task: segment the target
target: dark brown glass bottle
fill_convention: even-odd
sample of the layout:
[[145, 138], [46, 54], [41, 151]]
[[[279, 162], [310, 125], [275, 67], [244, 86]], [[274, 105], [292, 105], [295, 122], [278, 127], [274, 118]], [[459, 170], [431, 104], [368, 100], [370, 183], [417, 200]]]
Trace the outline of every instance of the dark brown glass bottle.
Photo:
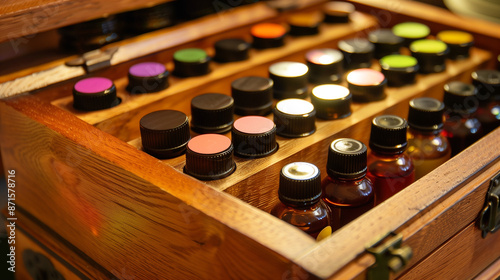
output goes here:
[[365, 177], [367, 170], [367, 147], [361, 142], [353, 139], [345, 138], [333, 140], [329, 148], [327, 164], [327, 170], [328, 176], [322, 180], [322, 198], [330, 207], [332, 211], [332, 226], [333, 230], [337, 230], [371, 209], [374, 205], [374, 193], [371, 181]]
[[472, 83], [477, 89], [477, 96], [479, 101], [479, 105], [475, 115], [482, 125], [484, 134], [488, 133], [500, 126], [500, 71], [494, 70], [479, 70], [472, 73]]
[[483, 134], [483, 129], [481, 124], [477, 118], [474, 115], [478, 108], [477, 93], [477, 89], [472, 85], [458, 81], [454, 81], [444, 85], [444, 95], [443, 100], [445, 107], [444, 118], [445, 116], [444, 129], [444, 134], [447, 138], [451, 146], [452, 156], [457, 154], [479, 139]]
[[280, 173], [279, 191], [278, 191], [280, 203], [279, 201], [271, 211], [271, 214], [288, 223], [297, 227], [313, 237], [316, 238], [321, 231], [326, 227], [331, 225], [331, 212], [327, 205], [321, 199], [321, 178], [319, 169], [313, 164], [305, 162], [293, 162], [283, 167]]
[[419, 179], [449, 159], [451, 154], [451, 150], [450, 145], [447, 139], [443, 134], [443, 120], [444, 104], [438, 100], [433, 98], [422, 97], [411, 100], [409, 103], [408, 124], [409, 122], [408, 137], [408, 143], [407, 152], [414, 162], [415, 168], [415, 180]]
[[383, 115], [374, 118], [372, 122], [369, 146], [371, 150], [368, 155], [367, 161], [368, 169], [368, 178], [373, 182], [373, 186], [375, 190], [375, 206], [381, 203], [414, 182], [415, 178], [414, 164], [412, 160], [405, 152], [407, 145], [407, 121], [400, 117], [392, 115]]

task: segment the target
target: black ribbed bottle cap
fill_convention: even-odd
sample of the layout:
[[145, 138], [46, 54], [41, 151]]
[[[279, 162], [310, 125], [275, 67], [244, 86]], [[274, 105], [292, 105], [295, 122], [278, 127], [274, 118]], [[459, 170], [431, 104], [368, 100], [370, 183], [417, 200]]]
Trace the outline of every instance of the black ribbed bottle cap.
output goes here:
[[274, 115], [274, 122], [277, 127], [277, 135], [289, 138], [294, 138], [308, 136], [316, 131], [315, 122], [316, 111], [313, 104], [305, 100], [301, 99], [290, 98], [279, 101], [273, 111]]
[[275, 23], [260, 23], [253, 26], [250, 31], [251, 35], [253, 39], [252, 46], [257, 49], [261, 49], [274, 48], [283, 46], [285, 42], [284, 39], [286, 36], [288, 31], [283, 25]]
[[397, 153], [404, 151], [407, 145], [407, 127], [408, 125], [406, 120], [398, 116], [392, 115], [383, 115], [374, 118], [372, 121], [369, 145], [371, 149], [378, 152]]
[[449, 53], [449, 49], [447, 45], [443, 42], [438, 40], [426, 39], [418, 40], [411, 43], [409, 47], [411, 53], [418, 61], [419, 67], [419, 71], [425, 74], [430, 73], [434, 73], [443, 72], [446, 68], [446, 59]]
[[345, 178], [354, 179], [362, 177], [367, 173], [367, 147], [360, 141], [348, 138], [341, 138], [333, 141], [330, 146], [329, 149], [327, 164], [327, 172], [329, 176], [339, 178]]
[[374, 46], [371, 42], [364, 38], [353, 38], [339, 41], [338, 46], [339, 50], [343, 53], [344, 57], [344, 65], [345, 69], [367, 68], [371, 66], [373, 57]]
[[232, 140], [236, 155], [242, 157], [253, 158], [264, 157], [276, 151], [278, 147], [276, 140], [276, 125], [270, 119], [260, 116], [246, 116], [236, 120], [232, 130]]
[[305, 162], [294, 162], [289, 164], [288, 164], [281, 169], [280, 175], [279, 188], [278, 192], [280, 201], [286, 204], [290, 204], [298, 206], [305, 206], [312, 205], [318, 202], [322, 194], [321, 183], [321, 178], [319, 169], [313, 164]]
[[471, 84], [466, 83], [459, 81], [453, 81], [444, 85], [444, 91], [443, 102], [447, 111], [452, 113], [461, 114], [470, 114], [474, 113], [477, 109], [479, 104], [477, 98], [477, 89]]
[[307, 52], [305, 56], [306, 58], [307, 65], [309, 69], [308, 78], [309, 82], [313, 84], [326, 84], [337, 83], [341, 82], [342, 77], [343, 73], [343, 54], [339, 51], [334, 49], [325, 48], [321, 49], [314, 49]]
[[323, 11], [325, 16], [324, 18], [324, 22], [329, 23], [349, 23], [349, 17], [355, 10], [355, 6], [349, 3], [340, 1], [330, 1], [323, 6]]
[[251, 115], [257, 115], [264, 116], [270, 114], [272, 110], [273, 100], [273, 81], [269, 78], [254, 76], [247, 76], [234, 80], [231, 84], [231, 88], [232, 96], [234, 99], [235, 113], [242, 116]]
[[351, 71], [347, 76], [346, 79], [348, 83], [348, 88], [353, 96], [353, 100], [357, 102], [368, 102], [381, 100], [386, 97], [385, 90], [387, 80], [384, 75], [380, 72], [369, 68], [362, 68]]
[[215, 42], [214, 47], [215, 51], [214, 60], [218, 62], [228, 62], [241, 61], [245, 60], [249, 58], [248, 52], [252, 45], [246, 41], [242, 39], [236, 38], [229, 38], [227, 39], [223, 39]]
[[234, 110], [234, 105], [233, 98], [227, 95], [216, 93], [207, 93], [194, 97], [191, 101], [191, 129], [198, 133], [220, 133], [222, 134], [230, 131], [234, 120], [233, 116]]
[[111, 108], [119, 104], [122, 101], [117, 97], [116, 88], [112, 81], [106, 78], [100, 77], [92, 77], [90, 78], [86, 78], [79, 81], [73, 86], [73, 108], [84, 111], [93, 111]]
[[319, 28], [320, 24], [323, 20], [323, 17], [317, 12], [310, 13], [303, 13], [293, 14], [288, 17], [288, 23], [290, 28], [289, 33], [292, 36], [303, 36], [314, 35], [319, 33]]
[[204, 50], [197, 48], [187, 48], [176, 51], [173, 56], [174, 68], [173, 74], [180, 77], [188, 77], [199, 76], [207, 74], [210, 72], [210, 63], [211, 59]]
[[394, 34], [391, 29], [379, 29], [369, 33], [368, 39], [374, 46], [374, 56], [377, 60], [385, 56], [393, 54], [400, 54], [400, 49], [403, 45], [404, 39]]
[[142, 144], [144, 151], [158, 158], [170, 158], [175, 157], [184, 153], [187, 144], [190, 138], [189, 123], [188, 118], [183, 112], [172, 110], [160, 110], [148, 114], [141, 118], [140, 125]]
[[352, 96], [347, 88], [343, 86], [330, 84], [326, 84], [317, 86], [312, 89], [311, 98], [311, 102], [316, 110], [318, 118], [331, 120], [332, 119], [337, 119], [344, 118], [351, 115], [351, 108]]
[[233, 158], [233, 153], [234, 149], [230, 139], [224, 135], [216, 134], [202, 134], [191, 139], [188, 143], [186, 153], [186, 164], [184, 168], [184, 172], [192, 176], [201, 180], [214, 180], [224, 178], [233, 173], [236, 168], [236, 165]]
[[147, 93], [157, 92], [163, 90], [169, 86], [168, 79], [169, 73], [163, 64], [155, 62], [145, 62], [136, 64], [129, 68], [128, 74], [128, 78], [129, 82], [127, 88], [128, 91], [134, 94]]
[[269, 76], [273, 81], [273, 95], [275, 99], [298, 98], [306, 98], [308, 94], [308, 68], [304, 63], [284, 61], [272, 64], [269, 68]]
[[420, 98], [417, 98], [410, 101], [409, 104], [408, 123], [410, 127], [417, 130], [432, 131], [440, 129], [443, 127], [443, 120], [444, 104], [438, 100], [433, 98], [424, 97]]
[[500, 100], [500, 71], [494, 70], [489, 70], [485, 69], [483, 70], [479, 70], [472, 72], [471, 76], [472, 78], [472, 83], [477, 89], [477, 95], [479, 100], [485, 102], [492, 100], [496, 100], [496, 101]]

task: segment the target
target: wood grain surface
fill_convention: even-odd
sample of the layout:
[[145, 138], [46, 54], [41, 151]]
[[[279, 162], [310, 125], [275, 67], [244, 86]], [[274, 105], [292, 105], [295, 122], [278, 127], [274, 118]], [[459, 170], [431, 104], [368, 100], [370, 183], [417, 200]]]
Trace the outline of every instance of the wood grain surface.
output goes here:
[[[488, 235], [484, 240], [481, 236], [481, 232], [477, 227], [477, 223], [472, 223], [461, 231], [428, 257], [417, 265], [410, 271], [398, 278], [402, 280], [419, 279], [472, 279], [488, 266], [487, 264], [493, 263], [491, 268], [494, 272], [495, 268], [497, 273], [491, 273], [488, 277], [482, 279], [494, 279], [500, 275], [498, 272], [499, 268], [497, 263], [493, 262], [500, 257], [500, 235], [496, 234]], [[474, 279], [481, 279], [481, 277], [477, 277]]]
[[17, 171], [17, 203], [46, 225], [109, 271], [126, 269], [139, 279], [156, 279], [160, 274], [179, 279], [233, 278], [244, 274], [253, 279], [281, 278], [282, 274], [291, 271], [292, 260], [296, 259], [316, 242], [301, 231], [229, 195], [218, 191], [198, 181], [189, 178], [155, 159], [108, 135], [59, 109], [42, 102], [32, 95], [21, 98], [0, 103], [2, 123], [1, 129], [2, 153], [9, 166]]
[[[403, 243], [413, 248], [414, 256], [404, 271], [390, 277], [410, 279], [435, 275], [442, 259], [451, 277], [468, 278], [481, 272], [498, 254], [498, 234], [481, 241], [473, 224], [483, 205], [489, 178], [500, 169], [500, 128], [494, 131], [417, 182], [320, 242], [316, 242], [301, 231], [266, 213], [277, 200], [278, 173], [282, 166], [293, 161], [308, 161], [318, 166], [325, 178], [326, 151], [333, 138], [350, 137], [368, 143], [370, 121], [373, 116], [384, 113], [406, 116], [408, 100], [420, 96], [441, 97], [443, 85], [450, 80], [470, 81], [470, 73], [477, 68], [491, 66], [491, 52], [474, 48], [470, 59], [459, 61], [448, 61], [446, 72], [418, 77], [416, 84], [397, 89], [388, 88], [386, 100], [366, 104], [352, 104], [353, 114], [346, 119], [331, 121], [318, 120], [316, 134], [295, 140], [278, 137], [279, 151], [269, 157], [250, 160], [236, 158], [237, 172], [224, 179], [204, 183], [183, 174], [184, 157], [161, 161], [141, 151], [138, 122], [143, 115], [155, 110], [168, 108], [180, 110], [189, 115], [189, 104], [192, 97], [209, 91], [230, 94], [230, 81], [250, 74], [267, 77], [267, 68], [272, 62], [280, 60], [302, 61], [305, 50], [312, 47], [334, 47], [339, 39], [366, 35], [376, 24], [371, 16], [355, 12], [352, 24], [323, 27], [321, 35], [303, 39], [287, 38], [289, 44], [278, 50], [253, 51], [248, 61], [224, 65], [214, 64], [210, 75], [186, 79], [171, 78], [171, 87], [157, 94], [131, 95], [125, 92], [127, 68], [134, 63], [154, 58], [171, 68], [170, 59], [175, 49], [193, 46], [203, 47], [210, 53], [214, 40], [249, 30], [250, 22], [225, 33], [195, 39], [184, 43], [177, 41], [162, 51], [131, 61], [124, 57], [120, 64], [95, 73], [115, 80], [122, 105], [94, 113], [83, 113], [72, 110], [70, 94], [74, 79], [33, 93], [0, 100], [0, 149], [6, 169], [16, 169], [16, 201], [44, 231], [36, 232], [37, 225], [26, 223], [30, 233], [92, 278], [100, 279], [99, 273], [121, 279], [239, 279], [365, 279], [365, 271], [375, 261], [364, 249], [375, 237], [394, 231], [403, 234]], [[95, 276], [83, 264], [90, 259], [100, 270]], [[460, 239], [478, 246], [469, 246], [461, 253]], [[137, 49], [137, 56], [162, 47], [154, 46], [144, 53]], [[71, 247], [71, 253], [64, 253], [63, 246]]]
[[122, 0], [118, 1], [80, 0], [75, 1], [59, 0], [22, 0], [20, 1], [2, 1], [0, 4], [0, 42], [11, 40], [15, 40], [21, 37], [28, 37], [34, 34], [49, 30], [114, 14], [130, 10], [139, 9], [170, 1], [168, 0], [154, 0], [142, 1]]

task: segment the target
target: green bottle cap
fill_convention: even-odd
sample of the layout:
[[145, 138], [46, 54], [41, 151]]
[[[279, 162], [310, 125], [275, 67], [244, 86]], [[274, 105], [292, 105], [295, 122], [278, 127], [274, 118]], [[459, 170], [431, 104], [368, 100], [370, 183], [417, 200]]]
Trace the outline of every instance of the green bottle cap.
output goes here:
[[415, 22], [404, 22], [393, 26], [392, 30], [394, 34], [400, 37], [405, 38], [413, 38], [411, 39], [423, 38], [427, 37], [430, 33], [430, 29], [427, 25]]
[[443, 42], [438, 40], [425, 39], [421, 40], [418, 40], [410, 44], [410, 49], [412, 52], [427, 53], [441, 53], [446, 51], [447, 47], [446, 43]]
[[411, 56], [403, 55], [389, 55], [380, 59], [380, 63], [382, 67], [382, 68], [386, 69], [393, 68], [404, 68], [413, 67], [417, 65], [417, 59]]
[[196, 48], [186, 48], [188, 49], [183, 49], [178, 51], [174, 53], [174, 59], [178, 61], [189, 63], [201, 62], [207, 58], [207, 54], [204, 50]]

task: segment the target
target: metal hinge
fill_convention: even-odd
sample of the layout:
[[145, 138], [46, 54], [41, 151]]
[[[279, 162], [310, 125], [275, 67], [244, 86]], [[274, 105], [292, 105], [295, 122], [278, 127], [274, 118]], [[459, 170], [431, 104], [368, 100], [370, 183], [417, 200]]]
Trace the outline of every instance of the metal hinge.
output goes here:
[[481, 212], [479, 220], [479, 227], [482, 231], [482, 237], [485, 238], [487, 234], [495, 232], [500, 229], [500, 202], [500, 171], [490, 181], [490, 185], [487, 194], [484, 208]]
[[389, 279], [390, 272], [397, 272], [404, 268], [404, 267], [409, 261], [413, 255], [412, 249], [408, 246], [402, 246], [402, 235], [393, 233], [392, 232], [378, 239], [367, 247], [366, 249], [369, 253], [373, 254], [375, 258], [375, 262], [367, 271], [367, 280], [382, 280]]
[[77, 58], [72, 60], [65, 63], [68, 66], [83, 66], [86, 72], [88, 73], [108, 67], [111, 65], [111, 59], [114, 54], [119, 48], [111, 48], [104, 51], [99, 49], [87, 52]]

